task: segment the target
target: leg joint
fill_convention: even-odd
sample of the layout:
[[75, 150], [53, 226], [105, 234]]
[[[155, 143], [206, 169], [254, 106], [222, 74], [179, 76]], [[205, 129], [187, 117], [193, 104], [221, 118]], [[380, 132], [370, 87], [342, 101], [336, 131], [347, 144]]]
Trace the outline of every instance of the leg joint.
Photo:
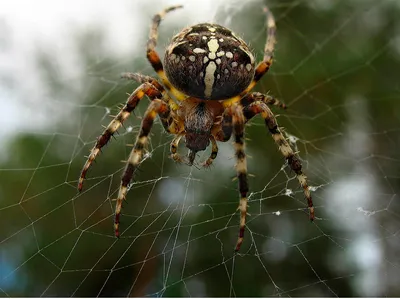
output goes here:
[[302, 173], [302, 165], [299, 159], [294, 155], [290, 155], [287, 159], [289, 165], [294, 172], [299, 175], [300, 174]]

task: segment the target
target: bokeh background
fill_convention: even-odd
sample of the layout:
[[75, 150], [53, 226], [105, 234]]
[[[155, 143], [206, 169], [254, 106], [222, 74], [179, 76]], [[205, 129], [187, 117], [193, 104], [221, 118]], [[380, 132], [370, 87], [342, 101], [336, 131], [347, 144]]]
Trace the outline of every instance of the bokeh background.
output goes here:
[[[395, 0], [363, 0], [173, 1], [29, 1], [0, 1], [0, 135], [0, 296], [291, 296], [399, 296], [400, 166], [400, 2]], [[148, 100], [143, 100], [134, 114], [105, 149], [89, 173], [83, 193], [77, 194], [76, 183], [85, 158], [99, 134], [137, 84], [119, 79], [120, 72], [131, 71], [155, 76], [145, 57], [145, 46], [152, 16], [166, 6], [184, 3], [186, 8], [169, 14], [161, 24], [158, 50], [161, 55], [171, 37], [183, 27], [200, 22], [216, 22], [232, 29], [247, 40], [260, 60], [265, 40], [263, 5], [268, 5], [277, 19], [277, 41], [274, 65], [255, 90], [275, 95], [290, 107], [287, 111], [274, 110], [292, 146], [298, 151], [312, 187], [317, 220], [310, 224], [302, 192], [260, 119], [256, 119], [246, 128], [251, 191], [248, 223], [244, 243], [239, 254], [233, 253], [238, 231], [238, 196], [231, 143], [220, 144], [220, 154], [210, 170], [174, 164], [168, 157], [170, 136], [164, 133], [159, 122], [155, 125], [146, 157], [135, 177], [123, 209], [121, 239], [113, 237], [113, 212], [123, 164], [128, 155]], [[207, 157], [207, 150], [198, 161]]]

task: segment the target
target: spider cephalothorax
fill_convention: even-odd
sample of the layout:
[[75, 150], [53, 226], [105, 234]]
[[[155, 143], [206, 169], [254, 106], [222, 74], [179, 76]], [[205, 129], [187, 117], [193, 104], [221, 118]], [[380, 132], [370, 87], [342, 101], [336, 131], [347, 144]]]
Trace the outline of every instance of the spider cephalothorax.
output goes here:
[[[246, 155], [244, 149], [244, 125], [255, 116], [260, 114], [280, 151], [295, 174], [304, 191], [310, 213], [310, 219], [314, 220], [314, 209], [306, 176], [302, 171], [301, 163], [280, 131], [275, 118], [268, 105], [274, 105], [285, 109], [283, 104], [271, 96], [251, 91], [256, 84], [271, 66], [275, 41], [275, 21], [270, 11], [264, 7], [268, 35], [263, 59], [255, 68], [254, 57], [245, 42], [228, 29], [219, 25], [205, 23], [186, 28], [173, 38], [171, 44], [167, 47], [164, 61], [165, 69], [155, 49], [157, 43], [158, 27], [165, 14], [182, 6], [173, 6], [154, 16], [147, 47], [147, 58], [160, 78], [161, 82], [154, 78], [134, 73], [125, 73], [122, 77], [142, 83], [129, 97], [125, 105], [106, 128], [95, 144], [83, 168], [79, 179], [78, 190], [81, 191], [86, 174], [101, 149], [110, 139], [136, 107], [140, 99], [147, 95], [151, 101], [143, 117], [139, 133], [130, 155], [122, 178], [116, 203], [114, 227], [116, 236], [120, 236], [119, 226], [122, 204], [126, 197], [129, 184], [142, 159], [153, 123], [157, 115], [167, 133], [174, 134], [170, 149], [172, 159], [192, 165], [197, 152], [204, 150], [212, 143], [211, 154], [202, 166], [209, 167], [218, 154], [217, 141], [227, 142], [233, 134], [239, 194], [240, 228], [235, 250], [239, 250], [243, 240], [247, 211], [247, 195], [248, 191]], [[183, 136], [189, 152], [187, 159], [181, 157], [178, 153], [178, 145]]]
[[186, 95], [198, 98], [212, 100], [221, 100], [229, 98], [238, 94], [244, 90], [250, 83], [253, 79], [255, 70], [254, 63], [254, 57], [245, 42], [228, 29], [219, 25], [205, 23], [189, 27], [183, 30], [173, 38], [171, 43], [166, 50], [164, 61], [166, 74], [168, 79], [175, 87]]

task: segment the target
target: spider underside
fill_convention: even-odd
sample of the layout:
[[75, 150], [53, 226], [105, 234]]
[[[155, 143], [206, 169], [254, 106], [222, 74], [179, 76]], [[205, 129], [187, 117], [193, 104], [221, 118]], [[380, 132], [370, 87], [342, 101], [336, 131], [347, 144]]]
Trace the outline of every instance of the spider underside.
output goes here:
[[[173, 38], [166, 50], [164, 61], [165, 69], [155, 49], [157, 42], [159, 24], [167, 13], [183, 6], [172, 6], [154, 16], [147, 47], [147, 58], [161, 80], [135, 73], [126, 73], [121, 76], [142, 83], [129, 97], [125, 105], [106, 128], [92, 149], [79, 178], [78, 190], [81, 191], [88, 170], [102, 148], [130, 115], [136, 107], [139, 101], [146, 95], [151, 101], [143, 117], [139, 133], [134, 146], [130, 154], [122, 177], [116, 204], [114, 226], [116, 237], [120, 236], [119, 224], [122, 204], [126, 197], [128, 186], [142, 158], [154, 120], [158, 115], [166, 132], [175, 135], [170, 147], [171, 157], [177, 162], [184, 162], [192, 166], [197, 152], [205, 150], [211, 142], [212, 149], [209, 157], [202, 165], [206, 167], [210, 166], [218, 153], [217, 141], [226, 142], [234, 135], [234, 143], [239, 194], [240, 228], [235, 250], [239, 250], [243, 241], [247, 212], [247, 197], [248, 191], [246, 155], [244, 149], [244, 125], [255, 116], [260, 114], [280, 151], [295, 174], [304, 191], [308, 203], [310, 219], [314, 220], [314, 208], [306, 176], [303, 172], [301, 163], [279, 129], [274, 115], [268, 106], [273, 105], [283, 108], [287, 107], [271, 96], [251, 91], [256, 84], [269, 69], [272, 63], [276, 28], [272, 13], [265, 7], [267, 36], [263, 59], [256, 67], [253, 55], [244, 41], [228, 29], [216, 24], [204, 23], [185, 28]], [[183, 136], [189, 152], [187, 157], [180, 156], [177, 152], [179, 143]]]

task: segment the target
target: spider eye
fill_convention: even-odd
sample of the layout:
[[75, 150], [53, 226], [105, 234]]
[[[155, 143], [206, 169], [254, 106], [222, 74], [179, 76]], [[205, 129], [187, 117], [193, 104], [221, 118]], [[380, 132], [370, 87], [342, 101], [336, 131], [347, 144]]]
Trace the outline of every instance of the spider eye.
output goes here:
[[255, 69], [254, 66], [254, 57], [250, 50], [244, 41], [236, 36], [228, 29], [219, 25], [205, 23], [193, 26], [185, 29], [175, 36], [166, 51], [164, 61], [166, 75], [171, 84], [186, 95], [198, 98], [212, 100], [220, 100], [229, 98], [239, 94], [249, 85], [253, 78]]

